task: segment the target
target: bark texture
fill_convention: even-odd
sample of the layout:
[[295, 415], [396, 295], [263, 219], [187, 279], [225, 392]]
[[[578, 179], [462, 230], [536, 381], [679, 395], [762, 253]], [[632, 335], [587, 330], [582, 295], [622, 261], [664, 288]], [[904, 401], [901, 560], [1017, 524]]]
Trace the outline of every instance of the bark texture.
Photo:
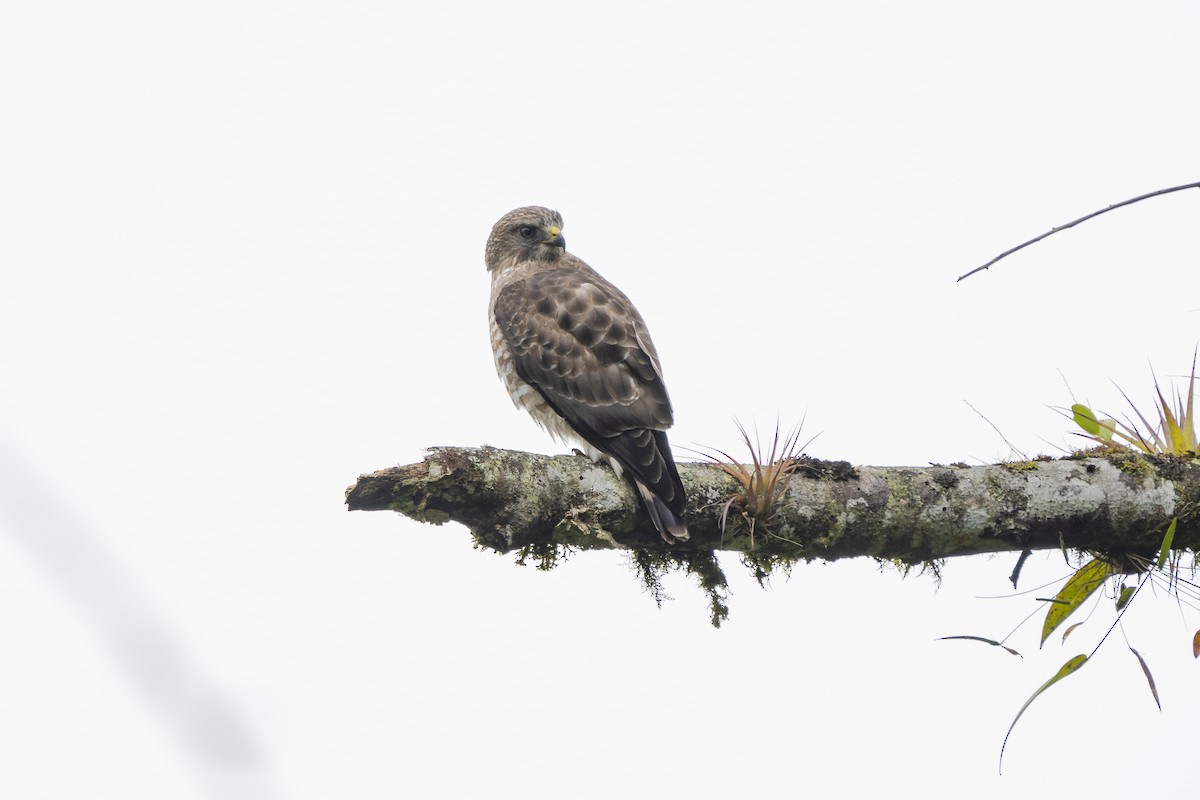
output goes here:
[[[914, 563], [968, 554], [1066, 547], [1112, 554], [1156, 555], [1169, 521], [1178, 518], [1174, 547], [1194, 550], [1200, 537], [1200, 462], [1191, 458], [1147, 456], [1116, 450], [1087, 457], [983, 466], [867, 467], [805, 459], [790, 477], [771, 517], [750, 523], [726, 502], [742, 489], [720, 469], [708, 464], [679, 464], [679, 470], [688, 494], [691, 541], [672, 550], [681, 555], [718, 550], [803, 560], [868, 556]], [[487, 448], [434, 448], [421, 463], [390, 468], [363, 476], [345, 493], [349, 510], [393, 510], [420, 521], [438, 524], [453, 520], [466, 526], [481, 545], [501, 552], [553, 544], [583, 549], [618, 548], [665, 550], [628, 481], [583, 457], [541, 455]]]

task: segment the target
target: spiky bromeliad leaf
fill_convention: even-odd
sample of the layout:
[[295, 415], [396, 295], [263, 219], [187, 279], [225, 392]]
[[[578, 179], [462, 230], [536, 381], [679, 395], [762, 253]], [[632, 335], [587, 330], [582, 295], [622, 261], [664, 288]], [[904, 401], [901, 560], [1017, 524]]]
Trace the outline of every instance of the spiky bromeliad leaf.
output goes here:
[[1182, 453], [1188, 450], [1184, 431], [1169, 405], [1160, 392], [1159, 397], [1161, 409], [1160, 417], [1166, 440], [1172, 453]]
[[766, 522], [774, 515], [777, 499], [782, 496], [806, 445], [800, 446], [798, 439], [804, 421], [784, 437], [777, 421], [769, 453], [765, 450], [757, 434], [752, 440], [744, 425], [734, 421], [751, 456], [752, 471], [721, 449], [713, 448], [723, 459], [701, 450], [700, 454], [711, 461], [740, 485], [741, 492], [727, 498], [721, 520], [721, 529], [723, 534], [729, 510], [735, 506], [748, 523], [752, 538], [756, 522]]
[[1023, 714], [1036, 698], [1050, 687], [1062, 679], [1076, 671], [1087, 662], [1088, 658], [1087, 654], [1080, 654], [1067, 661], [1054, 676], [1033, 693], [1021, 708], [1007, 731], [1001, 749], [1000, 758], [1001, 766], [1005, 747], [1013, 729]]
[[1165, 441], [1169, 448], [1168, 452], [1184, 454], [1196, 451], [1197, 447], [1194, 412], [1195, 358], [1194, 359], [1186, 403], [1180, 395], [1176, 393], [1176, 406], [1174, 410], [1164, 396], [1156, 379], [1155, 387], [1160, 407], [1159, 418]]
[[1117, 387], [1139, 422], [1127, 418], [1127, 422], [1120, 423], [1112, 419], [1099, 419], [1088, 406], [1077, 403], [1071, 406], [1071, 419], [1083, 430], [1086, 437], [1102, 445], [1120, 444], [1148, 453], [1167, 453], [1182, 455], [1197, 452], [1198, 444], [1195, 399], [1196, 370], [1198, 350], [1194, 356], [1186, 398], [1176, 390], [1173, 405], [1164, 394], [1155, 375], [1154, 384], [1157, 401], [1154, 407], [1157, 424], [1153, 423], [1137, 407], [1123, 390]]
[[1162, 710], [1160, 699], [1157, 691], [1156, 684], [1145, 660], [1138, 651], [1131, 646], [1130, 649], [1137, 659], [1142, 669], [1147, 680], [1154, 699], [1159, 710]]
[[1092, 594], [1100, 587], [1109, 574], [1109, 565], [1098, 559], [1093, 559], [1078, 570], [1068, 580], [1052, 601], [1043, 625], [1040, 647], [1054, 630]]

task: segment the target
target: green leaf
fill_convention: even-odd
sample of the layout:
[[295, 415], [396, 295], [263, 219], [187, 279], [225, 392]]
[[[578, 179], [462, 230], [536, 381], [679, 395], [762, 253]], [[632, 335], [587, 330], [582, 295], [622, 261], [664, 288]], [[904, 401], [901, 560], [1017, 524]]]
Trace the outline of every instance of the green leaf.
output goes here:
[[1095, 415], [1086, 405], [1076, 403], [1071, 406], [1074, 422], [1087, 433], [1093, 436], [1101, 436], [1101, 427]]
[[1109, 565], [1098, 559], [1093, 559], [1075, 572], [1068, 580], [1053, 600], [1044, 622], [1039, 648], [1054, 630], [1094, 592], [1100, 587], [1109, 574]]
[[1002, 767], [1003, 754], [1009, 737], [1017, 722], [1026, 710], [1036, 698], [1050, 687], [1062, 679], [1076, 671], [1088, 661], [1088, 655], [1080, 654], [1067, 661], [1054, 676], [1033, 693], [1021, 708], [1009, 728], [1005, 736], [1000, 755], [1000, 762]]
[[1136, 590], [1137, 587], [1133, 586], [1127, 586], [1123, 585], [1116, 601], [1116, 610], [1119, 611], [1125, 607]]
[[950, 636], [940, 637], [940, 640], [966, 640], [982, 642], [993, 646], [1000, 647], [1011, 654], [1020, 657], [1024, 658], [1018, 651], [1003, 644], [1001, 642], [983, 637], [970, 635], [954, 635]]
[[1173, 518], [1167, 529], [1161, 548], [1159, 558], [1157, 562], [1157, 568], [1162, 570], [1168, 558], [1176, 528], [1177, 518]]
[[1130, 650], [1138, 660], [1145, 675], [1154, 699], [1161, 712], [1162, 708], [1155, 682], [1147, 665], [1144, 659], [1137, 650], [1130, 646]]

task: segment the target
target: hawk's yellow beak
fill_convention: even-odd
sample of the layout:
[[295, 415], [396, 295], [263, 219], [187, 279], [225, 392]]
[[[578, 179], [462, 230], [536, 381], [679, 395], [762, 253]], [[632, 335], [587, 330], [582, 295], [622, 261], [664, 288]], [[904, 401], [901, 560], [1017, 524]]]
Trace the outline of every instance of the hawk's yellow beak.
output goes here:
[[561, 229], [556, 225], [551, 225], [547, 230], [548, 234], [547, 243], [556, 246], [561, 247], [565, 249], [565, 239], [561, 233]]

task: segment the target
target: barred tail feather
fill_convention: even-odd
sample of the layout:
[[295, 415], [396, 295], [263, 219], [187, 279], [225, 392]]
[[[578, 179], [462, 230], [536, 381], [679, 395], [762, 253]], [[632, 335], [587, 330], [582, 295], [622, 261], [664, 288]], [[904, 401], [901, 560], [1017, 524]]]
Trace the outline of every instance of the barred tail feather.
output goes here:
[[645, 506], [656, 528], [668, 544], [673, 544], [677, 542], [686, 542], [690, 536], [685, 519], [682, 514], [677, 514], [668, 507], [664, 501], [652, 492], [646, 485], [639, 481], [635, 481], [637, 488]]

